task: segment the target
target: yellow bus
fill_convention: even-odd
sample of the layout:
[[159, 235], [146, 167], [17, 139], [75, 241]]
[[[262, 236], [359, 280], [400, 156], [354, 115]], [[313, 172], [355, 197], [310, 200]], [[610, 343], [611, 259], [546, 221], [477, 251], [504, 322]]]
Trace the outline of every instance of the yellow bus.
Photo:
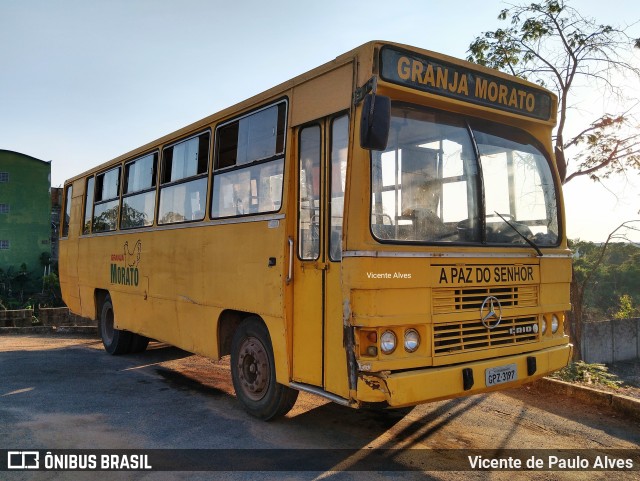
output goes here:
[[571, 260], [565, 233], [562, 194], [550, 139], [556, 118], [557, 97], [534, 84], [448, 56], [395, 43], [373, 41], [278, 86], [76, 176], [66, 182], [60, 250], [60, 277], [64, 300], [74, 313], [97, 320], [104, 347], [111, 355], [144, 351], [150, 338], [217, 360], [230, 354], [230, 371], [237, 397], [249, 413], [265, 420], [284, 415], [293, 407], [299, 390], [314, 393], [346, 406], [397, 407], [514, 387], [567, 365], [573, 348], [564, 332], [571, 274]]

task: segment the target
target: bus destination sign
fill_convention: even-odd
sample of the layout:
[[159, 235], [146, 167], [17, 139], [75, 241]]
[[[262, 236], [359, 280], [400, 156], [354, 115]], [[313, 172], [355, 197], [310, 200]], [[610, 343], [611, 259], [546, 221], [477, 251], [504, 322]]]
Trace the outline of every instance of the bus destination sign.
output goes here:
[[548, 93], [530, 86], [515, 82], [433, 58], [392, 48], [387, 46], [381, 50], [381, 77], [387, 81], [433, 94], [439, 95], [547, 121], [551, 118], [552, 98]]

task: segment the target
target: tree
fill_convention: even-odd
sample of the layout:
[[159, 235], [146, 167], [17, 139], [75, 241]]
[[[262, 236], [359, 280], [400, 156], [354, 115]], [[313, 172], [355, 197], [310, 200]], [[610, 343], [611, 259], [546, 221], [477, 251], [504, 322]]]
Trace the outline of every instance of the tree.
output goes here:
[[627, 294], [623, 294], [619, 299], [619, 305], [618, 309], [614, 314], [614, 319], [628, 319], [632, 317], [638, 313], [638, 309], [633, 307], [633, 303], [631, 295]]
[[28, 270], [26, 264], [23, 263], [17, 272], [11, 265], [6, 271], [0, 268], [0, 297], [5, 300], [1, 301], [6, 308], [11, 308], [22, 307], [31, 292], [35, 292], [32, 274]]
[[[640, 271], [637, 267], [640, 260], [636, 248], [628, 241], [627, 234], [632, 231], [636, 232], [640, 231], [640, 220], [624, 222], [611, 232], [604, 244], [600, 246], [590, 243], [584, 243], [572, 246], [580, 257], [573, 263], [573, 276], [571, 286], [571, 297], [572, 309], [570, 323], [570, 335], [574, 345], [574, 359], [581, 360], [581, 348], [582, 328], [585, 316], [585, 297], [588, 289], [600, 273], [600, 279], [605, 280], [607, 276], [611, 278], [610, 272], [607, 274], [603, 267], [608, 252], [617, 246], [613, 241], [627, 241], [618, 245], [618, 250], [628, 250], [629, 264], [619, 254], [620, 264], [624, 268], [615, 270], [622, 272], [625, 280], [630, 282], [629, 286], [625, 284], [623, 290], [629, 290], [633, 292], [620, 292], [610, 285], [605, 289], [598, 289], [599, 292], [607, 292], [612, 296], [628, 294], [637, 294], [637, 282]], [[604, 303], [612, 306], [612, 300], [608, 299]]]
[[[580, 87], [587, 86], [621, 98], [623, 94], [622, 89], [613, 78], [617, 74], [640, 79], [640, 69], [627, 60], [635, 48], [640, 49], [640, 39], [632, 39], [623, 28], [599, 24], [593, 19], [584, 17], [564, 0], [547, 0], [542, 3], [532, 3], [528, 5], [513, 5], [501, 11], [498, 19], [510, 21], [510, 26], [481, 34], [470, 44], [468, 60], [530, 80], [555, 91], [558, 96], [558, 122], [554, 139], [555, 156], [563, 184], [579, 176], [588, 176], [595, 180], [631, 169], [640, 169], [640, 132], [632, 128], [634, 121], [631, 110], [613, 114], [605, 113], [575, 129], [578, 133], [567, 137], [567, 122], [575, 111], [572, 107]], [[629, 105], [635, 107], [640, 103], [637, 99]], [[572, 159], [570, 151], [576, 151]]]

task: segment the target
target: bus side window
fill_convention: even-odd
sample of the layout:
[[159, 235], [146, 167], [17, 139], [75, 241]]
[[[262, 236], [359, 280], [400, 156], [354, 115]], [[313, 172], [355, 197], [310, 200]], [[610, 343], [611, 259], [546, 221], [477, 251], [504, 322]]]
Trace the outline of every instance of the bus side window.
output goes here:
[[320, 208], [321, 204], [320, 185], [321, 128], [315, 125], [301, 129], [300, 136], [299, 171], [298, 226], [299, 250], [298, 254], [301, 260], [315, 260], [319, 258], [320, 244]]
[[158, 153], [152, 153], [125, 164], [125, 171], [120, 225], [121, 229], [149, 226], [153, 224], [154, 218], [156, 195], [155, 191], [157, 172], [157, 163]]
[[114, 231], [117, 227], [117, 223], [119, 207], [120, 177], [120, 166], [96, 176], [96, 184], [92, 231], [93, 232]]
[[330, 213], [331, 217], [330, 226], [329, 253], [331, 261], [340, 261], [342, 254], [342, 230], [344, 210], [344, 195], [346, 178], [348, 147], [348, 116], [344, 115], [335, 119], [332, 124], [331, 139], [331, 184]]
[[218, 127], [217, 134], [216, 160], [212, 193], [211, 214], [212, 218], [221, 218], [275, 212], [281, 208], [284, 173], [284, 142], [286, 118], [286, 104], [282, 102]]
[[87, 179], [86, 188], [85, 204], [84, 209], [84, 213], [83, 234], [87, 234], [91, 233], [93, 211], [94, 191], [95, 179], [93, 176]]
[[207, 132], [167, 147], [163, 150], [162, 183], [160, 194], [160, 202], [158, 223], [163, 224], [199, 220], [204, 219], [207, 187], [207, 177], [210, 133]]
[[69, 233], [69, 227], [71, 211], [72, 195], [72, 185], [68, 185], [66, 189], [65, 198], [65, 206], [64, 215], [62, 221], [62, 237], [68, 237]]

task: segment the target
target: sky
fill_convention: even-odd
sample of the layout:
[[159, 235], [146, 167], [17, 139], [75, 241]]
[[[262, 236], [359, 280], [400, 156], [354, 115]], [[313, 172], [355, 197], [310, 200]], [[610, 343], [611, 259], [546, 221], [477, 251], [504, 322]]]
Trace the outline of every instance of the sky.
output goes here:
[[[369, 40], [380, 39], [409, 44], [465, 59], [469, 44], [483, 32], [507, 26], [496, 17], [507, 4], [500, 0], [464, 0], [448, 1], [420, 0], [368, 1], [326, 0], [319, 2], [272, 0], [103, 0], [0, 0], [0, 148], [20, 152], [52, 163], [52, 187], [62, 186], [66, 179], [316, 67]], [[600, 242], [624, 220], [640, 219], [640, 173], [629, 178], [609, 180], [600, 185], [588, 179], [574, 179], [564, 188], [568, 237]], [[569, 3], [598, 22], [624, 26], [640, 21], [640, 4], [635, 0], [574, 0]], [[640, 23], [635, 23], [629, 32], [640, 38]], [[602, 105], [602, 98], [587, 99], [587, 103]], [[640, 243], [640, 233], [631, 238]]]

